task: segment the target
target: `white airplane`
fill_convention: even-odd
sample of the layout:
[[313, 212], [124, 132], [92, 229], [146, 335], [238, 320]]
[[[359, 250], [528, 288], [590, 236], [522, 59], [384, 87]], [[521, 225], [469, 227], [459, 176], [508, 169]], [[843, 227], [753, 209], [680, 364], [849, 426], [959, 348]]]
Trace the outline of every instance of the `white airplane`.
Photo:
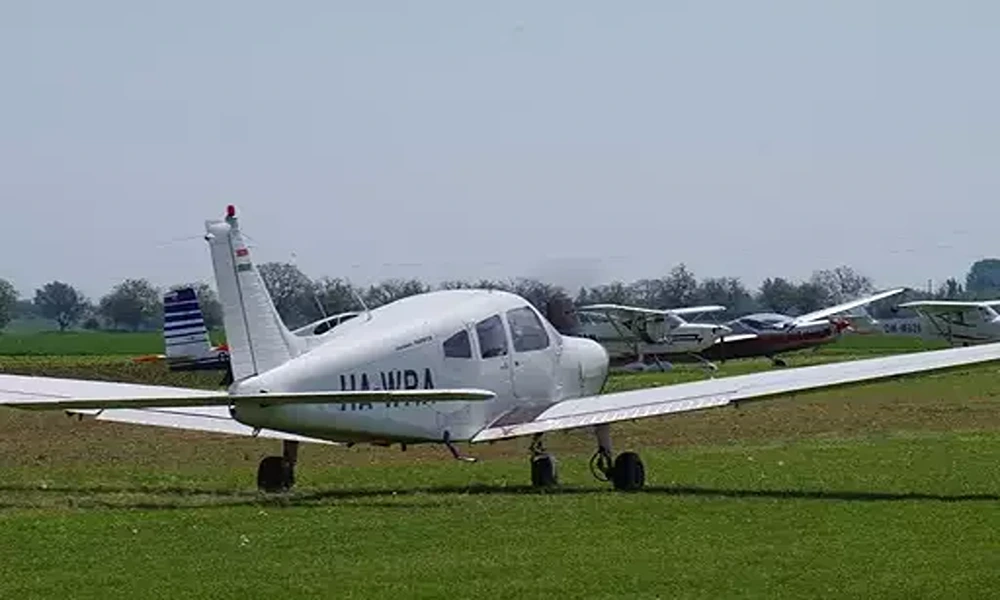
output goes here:
[[[726, 325], [689, 322], [683, 316], [698, 315], [710, 312], [724, 311], [726, 307], [719, 305], [696, 306], [671, 309], [654, 309], [605, 303], [581, 306], [576, 310], [577, 326], [574, 335], [595, 340], [605, 347], [613, 364], [623, 366], [629, 370], [645, 370], [652, 366], [661, 370], [669, 368], [669, 358], [687, 355], [700, 360], [699, 353], [718, 342], [724, 336], [733, 332]], [[653, 358], [654, 365], [646, 365], [646, 355]], [[714, 370], [716, 366], [707, 361], [701, 360], [707, 367]]]
[[363, 313], [321, 336], [297, 337], [284, 326], [242, 239], [234, 208], [230, 205], [225, 219], [205, 223], [229, 346], [235, 382], [219, 391], [99, 381], [0, 375], [0, 405], [29, 410], [60, 410], [108, 421], [282, 439], [283, 455], [263, 458], [257, 470], [257, 484], [262, 491], [284, 491], [293, 486], [299, 443], [444, 444], [457, 459], [474, 460], [459, 454], [455, 442], [480, 443], [531, 435], [531, 482], [537, 487], [557, 484], [556, 464], [543, 446], [544, 433], [592, 426], [597, 448], [592, 462], [594, 475], [622, 491], [643, 488], [646, 470], [638, 454], [629, 451], [613, 454], [610, 427], [612, 423], [723, 406], [805, 390], [1000, 360], [1000, 344], [948, 349], [723, 378], [615, 393], [601, 393], [608, 375], [609, 357], [605, 349], [593, 340], [560, 334], [526, 299], [512, 293], [487, 290], [443, 290], [411, 296]]
[[921, 329], [924, 336], [934, 336], [944, 338], [950, 345], [966, 345], [1000, 341], [1000, 315], [994, 307], [1000, 306], [1000, 300], [970, 301], [922, 300], [898, 304], [899, 308], [911, 308], [919, 315], [923, 325]]

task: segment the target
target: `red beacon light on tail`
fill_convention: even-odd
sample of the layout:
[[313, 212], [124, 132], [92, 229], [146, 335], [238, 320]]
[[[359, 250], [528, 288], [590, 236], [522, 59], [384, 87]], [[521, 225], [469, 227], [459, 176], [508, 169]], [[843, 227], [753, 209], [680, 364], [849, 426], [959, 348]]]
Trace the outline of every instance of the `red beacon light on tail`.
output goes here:
[[235, 206], [231, 204], [226, 206], [226, 217], [231, 219], [235, 217]]

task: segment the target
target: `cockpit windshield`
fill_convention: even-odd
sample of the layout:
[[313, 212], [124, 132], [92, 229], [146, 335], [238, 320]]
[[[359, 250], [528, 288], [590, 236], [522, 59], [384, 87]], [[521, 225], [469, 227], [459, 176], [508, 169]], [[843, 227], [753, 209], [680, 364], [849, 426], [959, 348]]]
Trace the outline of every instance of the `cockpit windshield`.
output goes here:
[[761, 313], [740, 318], [736, 321], [755, 330], [777, 330], [785, 328], [791, 320], [788, 316], [775, 313]]

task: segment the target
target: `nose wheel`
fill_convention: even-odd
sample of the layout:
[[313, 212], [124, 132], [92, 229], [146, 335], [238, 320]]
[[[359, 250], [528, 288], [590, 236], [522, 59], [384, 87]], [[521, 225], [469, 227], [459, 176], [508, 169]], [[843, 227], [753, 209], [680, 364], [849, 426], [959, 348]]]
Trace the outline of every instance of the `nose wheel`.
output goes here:
[[530, 449], [531, 453], [531, 476], [532, 486], [538, 488], [550, 488], [558, 485], [557, 465], [554, 457], [545, 451], [541, 434], [536, 434], [533, 439]]

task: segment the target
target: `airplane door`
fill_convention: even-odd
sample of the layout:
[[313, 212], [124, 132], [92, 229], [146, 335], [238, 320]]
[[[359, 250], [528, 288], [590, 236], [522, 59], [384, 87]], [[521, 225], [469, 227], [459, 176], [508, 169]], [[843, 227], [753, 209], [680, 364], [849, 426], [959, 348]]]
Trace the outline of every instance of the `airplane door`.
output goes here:
[[510, 398], [512, 393], [512, 383], [510, 345], [503, 322], [498, 314], [492, 316], [477, 323], [475, 329], [479, 348], [480, 368], [480, 374], [482, 386], [496, 393], [499, 398]]
[[557, 363], [557, 359], [555, 342], [548, 333], [542, 321], [532, 307], [525, 306], [507, 311], [506, 315], [511, 334], [513, 367], [513, 392], [515, 397], [524, 400], [546, 400], [551, 398], [555, 380], [554, 373]]

